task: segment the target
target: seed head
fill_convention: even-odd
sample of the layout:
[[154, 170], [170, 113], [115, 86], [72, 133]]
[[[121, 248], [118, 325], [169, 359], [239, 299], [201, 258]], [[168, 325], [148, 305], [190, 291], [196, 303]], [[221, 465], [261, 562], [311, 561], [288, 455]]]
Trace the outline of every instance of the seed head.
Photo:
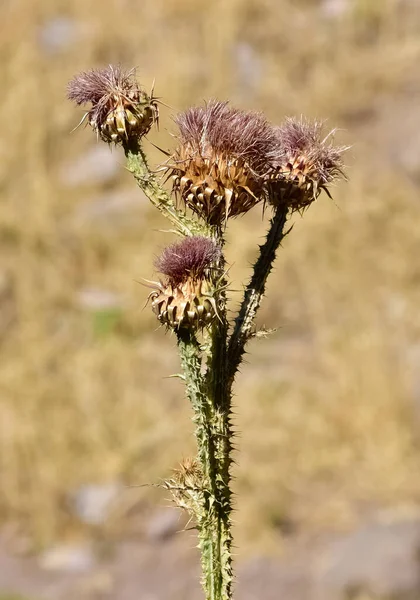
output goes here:
[[158, 121], [158, 109], [157, 102], [152, 93], [150, 96], [140, 88], [135, 78], [135, 68], [125, 72], [120, 66], [109, 65], [106, 69], [95, 69], [76, 75], [68, 84], [68, 98], [80, 105], [90, 103], [92, 107], [85, 115], [89, 123], [102, 139], [107, 142], [122, 143], [126, 142], [131, 138], [138, 138], [148, 133], [152, 125]]
[[314, 201], [323, 189], [329, 194], [328, 185], [341, 178], [346, 178], [343, 169], [342, 153], [349, 148], [334, 146], [332, 142], [334, 130], [324, 137], [322, 133], [322, 123], [305, 119], [288, 118], [282, 126], [275, 128], [277, 139], [277, 147], [272, 158], [274, 170], [269, 177], [274, 182], [274, 198], [278, 201], [287, 203], [292, 210], [299, 210], [304, 208]]
[[170, 491], [174, 501], [177, 506], [186, 510], [190, 515], [198, 520], [202, 514], [203, 498], [204, 489], [202, 469], [196, 460], [191, 458], [186, 458], [180, 465], [178, 469], [174, 469], [172, 478], [164, 483], [164, 487]]
[[202, 489], [203, 483], [203, 476], [201, 468], [198, 462], [195, 458], [186, 458], [180, 464], [178, 469], [174, 469], [174, 480], [182, 487], [193, 489]]
[[211, 100], [203, 107], [193, 107], [178, 115], [175, 120], [179, 128], [179, 145], [166, 167], [173, 179], [174, 190], [187, 206], [211, 224], [221, 225], [228, 217], [232, 217], [246, 212], [262, 199], [265, 190], [264, 179], [271, 166], [270, 158], [277, 144], [275, 131], [263, 115], [255, 112], [246, 112], [230, 107], [227, 102]]
[[152, 308], [161, 323], [174, 329], [181, 327], [201, 328], [210, 324], [218, 313], [220, 298], [217, 282], [218, 262], [221, 257], [221, 249], [211, 238], [196, 236], [186, 238], [181, 242], [168, 247], [156, 261], [154, 266], [165, 276], [165, 280], [155, 283], [156, 288], [150, 295]]

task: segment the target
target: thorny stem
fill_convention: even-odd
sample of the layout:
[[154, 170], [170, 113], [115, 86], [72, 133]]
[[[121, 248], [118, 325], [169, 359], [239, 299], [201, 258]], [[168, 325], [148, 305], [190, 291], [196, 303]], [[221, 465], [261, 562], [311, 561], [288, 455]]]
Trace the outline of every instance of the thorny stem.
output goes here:
[[[194, 333], [185, 328], [179, 330], [177, 334], [179, 351], [186, 382], [186, 392], [194, 412], [195, 433], [198, 449], [198, 456], [203, 476], [202, 486], [203, 494], [202, 506], [196, 517], [206, 600], [230, 600], [232, 596], [232, 582], [231, 549], [232, 541], [230, 516], [231, 510], [230, 471], [231, 457], [230, 394], [227, 385], [227, 346], [228, 324], [224, 305], [218, 319], [211, 329], [206, 372], [202, 372], [203, 351]], [[133, 141], [125, 146], [128, 170], [132, 172], [139, 185], [151, 202], [176, 228], [183, 235], [205, 235], [216, 238], [222, 243], [222, 232], [218, 229], [190, 219], [177, 208], [170, 197], [157, 181], [155, 176], [149, 169], [145, 155], [139, 143]], [[222, 289], [226, 282], [221, 282]]]
[[[271, 220], [271, 226], [254, 267], [253, 275], [245, 291], [244, 298], [229, 342], [225, 303], [223, 300], [218, 319], [210, 329], [210, 341], [207, 351], [207, 369], [203, 373], [202, 366], [203, 350], [194, 333], [185, 328], [178, 330], [177, 334], [179, 351], [186, 382], [186, 391], [194, 412], [195, 433], [198, 449], [198, 457], [202, 472], [202, 505], [195, 516], [199, 535], [199, 542], [206, 600], [232, 600], [231, 511], [230, 467], [232, 462], [231, 391], [234, 378], [243, 357], [247, 341], [252, 335], [253, 322], [265, 290], [266, 281], [274, 262], [277, 250], [284, 236], [287, 210], [279, 206]], [[191, 219], [177, 209], [169, 195], [159, 184], [148, 166], [145, 154], [138, 142], [125, 145], [127, 166], [146, 195], [165, 217], [169, 219], [182, 235], [202, 235], [215, 236], [223, 246], [223, 233]], [[222, 258], [219, 268], [223, 271], [225, 262]], [[226, 281], [222, 281], [220, 286], [225, 289]]]
[[169, 195], [162, 186], [158, 183], [155, 175], [149, 168], [145, 154], [139, 142], [135, 139], [124, 144], [124, 149], [127, 160], [127, 168], [133, 175], [139, 186], [155, 207], [176, 227], [177, 231], [185, 236], [198, 235], [206, 235], [208, 229], [205, 225], [191, 219], [177, 209]]
[[229, 359], [227, 380], [230, 388], [243, 357], [246, 344], [252, 334], [254, 319], [264, 294], [267, 279], [272, 269], [279, 245], [287, 233], [284, 229], [287, 218], [288, 210], [282, 204], [277, 207], [271, 220], [265, 243], [260, 248], [260, 254], [254, 265], [251, 279], [245, 290], [244, 297], [238, 315], [235, 320], [235, 326], [228, 345], [228, 355]]
[[[221, 313], [218, 320], [214, 324], [211, 331], [211, 344], [207, 364], [207, 379], [208, 393], [214, 408], [214, 420], [213, 427], [215, 443], [215, 454], [217, 469], [217, 500], [216, 507], [218, 523], [220, 530], [220, 560], [223, 576], [223, 583], [221, 596], [223, 600], [232, 598], [232, 563], [231, 548], [232, 544], [231, 521], [231, 503], [230, 474], [232, 445], [231, 412], [231, 395], [227, 383], [227, 349], [228, 323], [226, 318], [225, 297], [225, 291], [226, 281], [221, 281], [222, 291]], [[220, 269], [224, 270], [224, 262], [222, 258]]]
[[215, 407], [210, 397], [207, 393], [205, 379], [201, 372], [202, 350], [194, 334], [189, 329], [181, 329], [177, 332], [178, 344], [183, 370], [185, 374], [187, 395], [192, 405], [194, 412], [195, 433], [198, 447], [198, 456], [201, 466], [203, 477], [202, 485], [203, 495], [202, 506], [195, 516], [197, 521], [203, 576], [203, 583], [207, 600], [230, 600], [230, 587], [226, 582], [226, 569], [223, 543], [226, 537], [225, 524], [221, 514], [220, 492], [219, 459], [217, 449], [217, 432], [218, 420], [215, 413]]
[[[225, 301], [226, 280], [220, 282], [222, 299], [219, 317], [208, 332], [210, 338], [207, 350], [207, 368], [203, 373], [202, 362], [204, 351], [193, 332], [186, 328], [177, 330], [178, 346], [186, 383], [186, 392], [194, 412], [195, 433], [202, 474], [202, 504], [194, 516], [197, 522], [204, 588], [207, 600], [232, 600], [231, 511], [230, 467], [232, 462], [231, 391], [234, 378], [242, 359], [247, 341], [251, 337], [254, 319], [264, 293], [267, 278], [272, 268], [277, 250], [283, 238], [287, 212], [284, 208], [276, 208], [266, 240], [255, 264], [252, 278], [248, 286], [229, 341]], [[146, 195], [165, 217], [169, 219], [182, 235], [213, 235], [223, 246], [223, 232], [191, 220], [174, 205], [170, 197], [157, 181], [154, 174], [149, 170], [144, 152], [139, 144], [125, 146], [127, 165]], [[218, 264], [220, 271], [224, 270], [224, 258]]]

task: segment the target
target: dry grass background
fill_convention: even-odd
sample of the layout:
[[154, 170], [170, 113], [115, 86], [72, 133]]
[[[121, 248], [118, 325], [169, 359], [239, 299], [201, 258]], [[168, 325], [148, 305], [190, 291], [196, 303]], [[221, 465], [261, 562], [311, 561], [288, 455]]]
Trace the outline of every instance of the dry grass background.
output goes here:
[[[275, 122], [292, 113], [319, 117], [340, 128], [339, 141], [354, 146], [348, 157], [350, 182], [334, 190], [335, 204], [324, 197], [296, 222], [293, 234], [285, 240], [259, 322], [281, 328], [270, 340], [255, 343], [236, 389], [239, 456], [236, 470], [237, 534], [242, 553], [251, 545], [269, 548], [282, 532], [349, 526], [362, 514], [379, 507], [411, 507], [419, 501], [420, 301], [420, 100], [420, 6], [415, 2], [392, 0], [334, 2], [278, 0], [41, 0], [3, 0], [0, 10], [0, 112], [2, 116], [0, 148], [0, 515], [3, 522], [14, 522], [42, 546], [79, 529], [66, 507], [66, 496], [83, 483], [117, 480], [133, 485], [158, 480], [193, 450], [189, 409], [180, 384], [164, 377], [178, 370], [174, 339], [157, 330], [150, 310], [141, 311], [147, 292], [135, 280], [153, 275], [152, 258], [170, 237], [156, 231], [164, 225], [137, 191], [117, 150], [102, 177], [74, 176], [74, 163], [97, 146], [89, 131], [70, 132], [81, 115], [65, 98], [66, 81], [77, 71], [114, 62], [137, 66], [140, 78], [148, 88], [156, 77], [156, 92], [176, 110], [209, 97], [229, 98], [240, 107], [262, 109]], [[265, 225], [256, 209], [232, 226], [228, 251], [236, 290], [247, 273]], [[73, 42], [50, 48], [41, 35], [56, 16], [74, 20], [77, 34]], [[146, 509], [164, 498], [149, 487], [128, 491]], [[170, 110], [163, 109], [161, 132], [151, 139], [169, 148]], [[112, 307], [90, 297], [113, 293]], [[151, 146], [151, 159], [162, 160]], [[232, 308], [240, 297], [232, 292]]]

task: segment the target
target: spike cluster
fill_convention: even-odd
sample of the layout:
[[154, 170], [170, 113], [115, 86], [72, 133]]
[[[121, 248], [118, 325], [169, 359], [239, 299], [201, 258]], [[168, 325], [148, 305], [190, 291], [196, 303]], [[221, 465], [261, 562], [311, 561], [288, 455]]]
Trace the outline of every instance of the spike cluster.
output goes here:
[[233, 217], [246, 212], [264, 198], [264, 178], [270, 167], [269, 158], [276, 142], [273, 128], [261, 113], [247, 112], [232, 108], [226, 102], [208, 101], [204, 107], [193, 107], [178, 115], [175, 120], [179, 128], [179, 145], [165, 167], [173, 181], [173, 189], [186, 205], [210, 224], [222, 225], [228, 217]]
[[201, 468], [197, 460], [192, 458], [186, 458], [180, 465], [178, 469], [174, 469], [172, 478], [165, 482], [164, 486], [171, 492], [173, 499], [176, 505], [186, 510], [193, 517], [198, 521], [202, 512], [203, 496], [203, 476]]
[[221, 257], [221, 248], [210, 238], [195, 236], [186, 238], [181, 242], [167, 247], [156, 261], [155, 266], [166, 277], [165, 281], [154, 282], [156, 288], [150, 295], [152, 309], [160, 322], [168, 327], [175, 329], [182, 327], [201, 328], [210, 324], [218, 314], [220, 299], [217, 285], [218, 263]]
[[68, 83], [68, 97], [79, 105], [91, 103], [91, 109], [84, 115], [92, 127], [103, 140], [109, 143], [127, 142], [133, 138], [139, 138], [147, 134], [153, 124], [158, 121], [158, 108], [157, 101], [153, 94], [149, 95], [140, 88], [135, 78], [135, 70], [124, 71], [121, 67], [111, 65], [103, 69], [95, 69], [78, 74]]
[[269, 196], [271, 201], [275, 204], [280, 203], [287, 204], [291, 211], [304, 209], [315, 200], [323, 189], [329, 196], [328, 185], [341, 178], [345, 178], [343, 170], [342, 154], [348, 148], [332, 146], [332, 131], [326, 137], [322, 137], [322, 123], [309, 121], [305, 119], [288, 118], [282, 126], [274, 128], [276, 132], [278, 142], [277, 147], [273, 155], [273, 169], [270, 174], [269, 179], [271, 192]]

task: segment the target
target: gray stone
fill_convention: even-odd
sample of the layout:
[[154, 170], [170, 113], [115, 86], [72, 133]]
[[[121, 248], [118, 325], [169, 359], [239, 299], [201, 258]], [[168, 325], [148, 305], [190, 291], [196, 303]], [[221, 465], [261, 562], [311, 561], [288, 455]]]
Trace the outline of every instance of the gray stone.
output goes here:
[[395, 522], [373, 522], [331, 543], [315, 562], [314, 583], [314, 600], [346, 600], [354, 594], [369, 594], [381, 598], [416, 599], [420, 597], [420, 566], [419, 561], [420, 539], [420, 521], [416, 519]]
[[79, 544], [63, 544], [57, 545], [47, 550], [40, 555], [38, 561], [40, 567], [45, 570], [52, 571], [56, 571], [68, 573], [82, 573], [90, 571], [95, 565], [96, 561], [92, 550], [89, 545], [81, 543]]
[[106, 484], [89, 484], [82, 486], [72, 495], [71, 504], [75, 515], [83, 522], [89, 525], [99, 525], [105, 522], [122, 490], [123, 486], [116, 482], [111, 482]]
[[143, 212], [149, 205], [148, 201], [144, 195], [139, 189], [134, 188], [129, 191], [121, 190], [102, 194], [102, 195], [84, 200], [78, 205], [74, 214], [74, 220], [75, 224], [102, 225], [114, 227], [138, 227], [142, 225], [141, 217]]
[[55, 54], [72, 46], [77, 42], [78, 42], [81, 36], [81, 28], [78, 22], [68, 17], [61, 16], [57, 16], [46, 21], [41, 27], [39, 31], [39, 40], [41, 48], [48, 54]]
[[248, 97], [257, 91], [260, 85], [263, 74], [262, 71], [262, 61], [254, 48], [248, 43], [242, 42], [236, 44], [234, 47], [235, 73], [237, 86], [239, 95]]
[[286, 561], [282, 562], [271, 558], [261, 556], [252, 558], [240, 566], [238, 576], [238, 597], [242, 600], [256, 600], [254, 599], [275, 600], [281, 599], [290, 600], [308, 600], [310, 587], [309, 572], [306, 561], [302, 560], [296, 561]]
[[157, 541], [166, 539], [183, 529], [184, 522], [181, 518], [182, 514], [180, 510], [174, 507], [169, 507], [167, 508], [161, 508], [155, 511], [148, 520], [145, 531], [146, 537], [152, 541]]
[[408, 379], [411, 390], [411, 395], [415, 412], [417, 419], [420, 419], [420, 371], [419, 367], [420, 363], [420, 343], [416, 343], [409, 345], [405, 348], [405, 352], [402, 352], [403, 363], [406, 369]]
[[110, 182], [117, 177], [123, 162], [123, 159], [118, 149], [111, 150], [106, 144], [98, 144], [73, 160], [62, 166], [59, 172], [60, 180], [65, 186], [72, 187], [87, 184], [97, 184]]
[[349, 0], [323, 0], [321, 6], [321, 10], [324, 16], [330, 19], [335, 19], [340, 17], [344, 15], [348, 12], [350, 8], [350, 4]]
[[396, 104], [392, 99], [379, 105], [377, 111], [377, 116], [375, 120], [371, 145], [389, 162], [394, 170], [400, 175], [404, 175], [415, 184], [420, 183], [420, 133], [418, 125], [420, 121], [420, 108], [418, 103], [412, 101], [411, 97], [418, 93], [418, 87], [417, 78], [412, 81], [408, 80], [405, 86], [412, 91], [407, 93], [407, 100], [403, 99]]
[[[78, 304], [82, 309], [95, 312], [105, 310], [123, 309], [123, 302], [120, 296], [109, 290], [93, 287], [85, 287], [78, 291], [77, 298]], [[95, 488], [108, 487], [106, 486], [84, 486], [87, 488]]]

